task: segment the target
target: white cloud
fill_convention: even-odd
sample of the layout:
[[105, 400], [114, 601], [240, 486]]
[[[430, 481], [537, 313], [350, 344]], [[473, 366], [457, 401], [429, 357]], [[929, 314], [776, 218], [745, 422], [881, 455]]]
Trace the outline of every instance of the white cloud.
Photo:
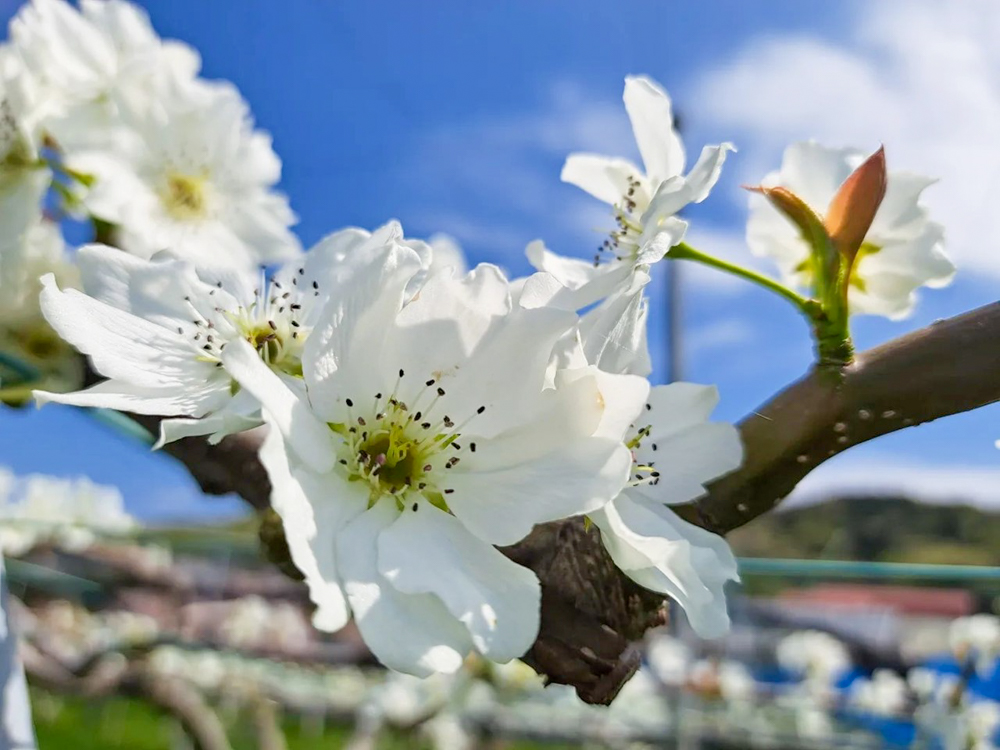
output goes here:
[[752, 42], [727, 63], [708, 72], [696, 84], [697, 97], [690, 97], [692, 119], [697, 126], [728, 134], [742, 147], [739, 161], [742, 180], [752, 183], [779, 165], [781, 149], [791, 141], [811, 137], [833, 145], [853, 145], [874, 150], [880, 142], [885, 143], [891, 169], [916, 171], [942, 178], [940, 184], [928, 191], [927, 200], [937, 218], [947, 226], [950, 249], [960, 267], [1000, 277], [1000, 235], [996, 228], [994, 207], [1000, 200], [1000, 50], [1000, 3], [987, 0], [945, 4], [936, 0], [889, 0], [879, 3], [856, 3], [849, 38], [836, 42], [805, 35], [774, 35]]
[[[635, 150], [628, 121], [620, 102], [594, 99], [576, 85], [564, 82], [551, 85], [537, 107], [531, 111], [482, 115], [467, 121], [436, 128], [420, 137], [406, 170], [434, 206], [448, 206], [442, 215], [422, 213], [422, 222], [441, 218], [440, 229], [471, 245], [487, 241], [480, 247], [493, 251], [499, 243], [493, 237], [519, 244], [507, 250], [520, 253], [539, 226], [552, 236], [570, 234], [587, 246], [578, 248], [576, 254], [587, 256], [600, 244], [604, 232], [614, 228], [608, 209], [577, 190], [561, 189], [559, 173], [564, 157], [572, 151], [598, 151], [631, 155]], [[561, 252], [572, 253], [574, 248], [555, 248]]]
[[896, 456], [870, 454], [859, 456], [843, 456], [822, 465], [806, 477], [781, 507], [802, 506], [822, 501], [831, 497], [853, 497], [879, 495], [903, 496], [916, 501], [934, 504], [967, 504], [991, 511], [1000, 510], [1000, 459], [997, 466], [953, 465], [934, 464]]

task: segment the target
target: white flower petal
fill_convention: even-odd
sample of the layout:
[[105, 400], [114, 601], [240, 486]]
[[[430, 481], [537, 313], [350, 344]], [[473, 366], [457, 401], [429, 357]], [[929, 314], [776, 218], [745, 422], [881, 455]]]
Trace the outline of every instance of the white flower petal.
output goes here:
[[96, 370], [107, 377], [118, 379], [137, 387], [190, 389], [202, 387], [218, 377], [213, 364], [198, 361], [190, 343], [179, 334], [102, 303], [74, 290], [60, 291], [50, 273], [42, 279], [41, 307], [47, 321], [60, 336], [90, 357]]
[[524, 252], [529, 262], [536, 270], [546, 272], [566, 287], [570, 289], [578, 289], [601, 275], [604, 271], [601, 266], [595, 266], [593, 262], [559, 255], [549, 250], [541, 239], [530, 242]]
[[791, 189], [801, 198], [821, 217], [825, 214], [832, 199], [841, 185], [865, 157], [856, 149], [829, 148], [814, 141], [792, 143], [784, 152], [780, 173], [770, 174], [763, 184], [772, 185], [780, 184]]
[[152, 388], [136, 386], [118, 380], [107, 380], [83, 390], [69, 393], [55, 393], [44, 391], [34, 391], [33, 395], [39, 406], [51, 402], [91, 408], [106, 408], [139, 414], [162, 415], [184, 415], [199, 417], [222, 406], [229, 398], [229, 388], [225, 383], [204, 383], [199, 387], [180, 390], [173, 388]]
[[650, 436], [654, 438], [665, 438], [707, 421], [719, 402], [718, 387], [682, 382], [672, 384], [655, 386], [651, 389], [648, 400], [650, 406], [648, 418], [652, 428]]
[[246, 341], [239, 339], [229, 343], [220, 356], [227, 372], [244, 388], [254, 396], [271, 416], [269, 420], [278, 428], [301, 459], [317, 472], [328, 472], [333, 468], [336, 458], [331, 430], [313, 414], [308, 405], [301, 399], [263, 362], [258, 354]]
[[627, 77], [623, 95], [624, 102], [647, 173], [653, 182], [657, 183], [682, 173], [685, 165], [685, 155], [683, 145], [674, 125], [671, 101], [668, 95], [657, 83], [646, 77]]
[[[461, 436], [461, 463], [449, 468], [445, 484], [454, 491], [447, 500], [458, 517], [487, 541], [509, 545], [528, 533], [534, 524], [584, 512], [599, 506], [621, 491], [632, 460], [621, 442], [623, 429], [641, 408], [649, 387], [643, 378], [608, 375], [592, 368], [572, 375], [564, 374], [556, 377], [556, 388], [537, 393], [531, 400], [533, 406], [514, 427], [492, 438], [480, 436], [478, 414]], [[593, 437], [603, 424], [617, 422], [618, 433], [603, 439]], [[540, 391], [542, 383], [535, 383], [535, 391]], [[534, 368], [542, 372], [542, 362]], [[551, 487], [540, 493], [540, 486]]]
[[[384, 538], [391, 533], [399, 513], [391, 501], [382, 501], [356, 518], [338, 535], [337, 548], [346, 592], [359, 630], [366, 644], [380, 661], [389, 668], [423, 677], [437, 672], [452, 673], [459, 669], [472, 646], [468, 632], [448, 610], [438, 597], [425, 592], [405, 593], [380, 573]], [[422, 546], [421, 539], [404, 539], [400, 541], [408, 551]], [[414, 564], [421, 569], [434, 561], [418, 558]], [[447, 577], [450, 572], [445, 569], [442, 576]]]
[[553, 302], [561, 309], [579, 310], [609, 296], [622, 286], [629, 277], [633, 267], [631, 263], [616, 261], [595, 266], [593, 262], [561, 256], [547, 249], [541, 241], [534, 241], [527, 246], [526, 253], [529, 261], [537, 270], [548, 273], [569, 290], [553, 298]]
[[506, 558], [492, 546], [468, 532], [456, 518], [425, 502], [415, 512], [408, 509], [378, 538], [378, 569], [399, 590], [410, 594], [432, 593], [440, 597], [448, 609], [468, 630], [477, 649], [491, 660], [505, 662], [521, 656], [529, 649], [537, 634], [539, 624], [540, 586], [534, 573]]
[[213, 445], [219, 443], [226, 436], [249, 430], [262, 425], [259, 402], [247, 392], [242, 390], [233, 397], [229, 397], [229, 386], [225, 387], [226, 404], [212, 413], [199, 419], [165, 419], [160, 422], [160, 436], [152, 448], [157, 449], [168, 443], [187, 437], [208, 435], [208, 442]]
[[587, 313], [580, 319], [579, 332], [587, 361], [607, 372], [648, 375], [651, 370], [646, 334], [646, 323], [648, 307], [643, 291], [650, 278], [647, 271], [638, 268], [632, 275], [629, 285], [606, 299], [602, 304]]
[[724, 592], [725, 581], [739, 580], [735, 558], [729, 546], [723, 538], [691, 524], [661, 506], [634, 499], [627, 492], [590, 517], [600, 530], [606, 548], [622, 570], [643, 587], [669, 595], [683, 607], [693, 628], [704, 638], [714, 638], [723, 635], [730, 628]]
[[272, 425], [260, 451], [260, 457], [272, 485], [271, 505], [281, 517], [285, 536], [293, 562], [305, 578], [312, 600], [317, 607], [313, 620], [317, 628], [327, 631], [339, 630], [347, 623], [350, 613], [337, 559], [337, 534], [365, 510], [367, 500], [364, 491], [339, 480], [334, 474], [317, 475], [290, 454], [279, 430]]
[[717, 146], [705, 146], [697, 162], [690, 173], [682, 179], [676, 178], [663, 183], [656, 192], [642, 218], [643, 224], [656, 226], [665, 219], [676, 214], [689, 204], [702, 202], [707, 196], [718, 180], [728, 152], [735, 150], [732, 144], [724, 143]]
[[894, 172], [891, 179], [887, 183], [885, 195], [869, 231], [869, 236], [901, 241], [914, 238], [923, 230], [927, 220], [927, 211], [919, 203], [922, 192], [935, 183], [935, 179], [907, 172]]
[[530, 461], [515, 461], [504, 467], [506, 457], [502, 450], [493, 450], [486, 440], [478, 450], [496, 468], [474, 463], [470, 470], [452, 473], [448, 480], [449, 487], [455, 491], [446, 498], [455, 515], [473, 532], [482, 539], [498, 545], [513, 544], [526, 536], [536, 524], [587, 513], [599, 508], [619, 492], [627, 480], [631, 464], [631, 456], [620, 440], [605, 438], [579, 438], [566, 441], [558, 448]]
[[[353, 277], [343, 295], [331, 298], [306, 342], [302, 357], [303, 370], [312, 403], [322, 416], [332, 418], [331, 408], [345, 398], [372, 395], [389, 387], [394, 377], [382, 364], [382, 354], [386, 335], [403, 305], [405, 290], [410, 281], [421, 269], [419, 256], [409, 248], [390, 243]], [[352, 362], [347, 374], [354, 374], [353, 379], [345, 381], [342, 376], [335, 377], [343, 362]]]
[[482, 264], [465, 276], [456, 279], [447, 270], [430, 278], [415, 297], [397, 316], [396, 325], [386, 344], [392, 361], [416, 375], [448, 371], [457, 363], [469, 356], [511, 309], [511, 302], [508, 282], [499, 269], [492, 265]]
[[[658, 503], [676, 504], [689, 502], [703, 495], [707, 483], [739, 467], [742, 461], [743, 449], [738, 430], [731, 424], [704, 422], [660, 439], [646, 438], [635, 452], [638, 463], [648, 465], [650, 461], [655, 462], [655, 470], [660, 474], [658, 483], [637, 485], [632, 491]], [[657, 450], [651, 449], [655, 443]]]
[[577, 186], [603, 202], [614, 205], [620, 202], [629, 189], [629, 178], [643, 178], [643, 173], [636, 165], [627, 160], [585, 153], [577, 153], [569, 156], [564, 164], [560, 177], [562, 181]]

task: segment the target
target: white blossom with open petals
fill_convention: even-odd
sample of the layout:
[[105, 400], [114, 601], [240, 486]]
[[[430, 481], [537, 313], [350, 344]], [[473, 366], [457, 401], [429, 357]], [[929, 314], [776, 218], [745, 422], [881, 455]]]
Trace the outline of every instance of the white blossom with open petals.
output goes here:
[[647, 77], [626, 77], [623, 99], [644, 164], [645, 172], [628, 160], [586, 153], [570, 154], [562, 170], [562, 179], [581, 188], [600, 200], [612, 205], [616, 227], [602, 244], [593, 263], [559, 256], [538, 245], [529, 246], [528, 259], [537, 269], [549, 272], [567, 286], [578, 290], [579, 306], [585, 306], [605, 297], [626, 280], [635, 267], [649, 265], [660, 260], [670, 248], [683, 240], [688, 223], [676, 216], [687, 204], [703, 202], [717, 181], [727, 154], [734, 147], [728, 143], [704, 148], [697, 162], [687, 175], [683, 174], [686, 159], [683, 145], [675, 129], [670, 98], [660, 86]]
[[618, 567], [643, 587], [669, 595], [684, 609], [693, 628], [703, 637], [717, 637], [728, 631], [729, 621], [724, 590], [725, 582], [739, 580], [735, 558], [725, 539], [682, 519], [669, 506], [689, 502], [704, 494], [706, 483], [740, 466], [743, 449], [735, 426], [707, 421], [718, 400], [716, 388], [685, 383], [654, 387], [642, 412], [633, 414], [625, 440], [633, 458], [629, 484], [612, 502], [589, 516], [600, 531], [605, 546]]
[[[950, 283], [956, 269], [943, 250], [943, 227], [929, 218], [928, 211], [920, 202], [921, 195], [935, 180], [907, 172], [889, 172], [884, 198], [860, 248], [851, 273], [848, 301], [850, 312], [883, 315], [895, 320], [904, 318], [912, 311], [917, 301], [916, 291], [920, 286], [943, 287]], [[839, 187], [867, 155], [854, 149], [836, 149], [808, 141], [795, 143], [786, 149], [780, 170], [767, 175], [761, 183], [766, 187], [782, 186], [792, 191], [820, 216], [824, 215]], [[777, 264], [785, 283], [800, 288], [811, 288], [814, 277], [810, 264], [810, 247], [799, 230], [763, 196], [755, 194], [750, 196], [750, 215], [747, 227], [747, 242], [754, 255], [771, 257]]]
[[122, 120], [133, 134], [114, 149], [81, 150], [67, 155], [66, 161], [75, 171], [92, 176], [95, 184], [80, 197], [90, 214], [117, 226], [116, 243], [131, 253], [147, 258], [164, 249], [201, 267], [230, 268], [289, 261], [301, 255], [301, 248], [289, 228], [297, 220], [285, 196], [274, 189], [281, 176], [281, 162], [272, 148], [270, 136], [254, 128], [246, 104], [233, 87], [195, 82], [166, 86], [157, 99], [136, 107], [122, 107]]
[[372, 234], [355, 228], [332, 233], [296, 262], [285, 265], [268, 281], [262, 274], [200, 270], [185, 261], [166, 257], [144, 260], [99, 244], [85, 247], [77, 254], [86, 292], [61, 290], [50, 276], [43, 280], [42, 309], [49, 323], [65, 340], [90, 357], [95, 370], [109, 379], [82, 391], [62, 394], [36, 391], [36, 400], [178, 417], [161, 422], [161, 443], [192, 435], [209, 435], [212, 441], [261, 424], [259, 402], [247, 391], [239, 388], [223, 365], [222, 353], [233, 341], [246, 341], [259, 358], [291, 387], [300, 390], [304, 345], [326, 300], [345, 286], [389, 239], [403, 240], [399, 223], [391, 222]]
[[317, 608], [316, 625], [329, 631], [344, 626], [352, 612], [366, 645], [388, 667], [418, 675], [455, 671], [472, 649], [499, 663], [523, 655], [535, 638], [539, 621], [539, 584], [533, 572], [512, 562], [495, 548], [520, 541], [538, 523], [593, 512], [619, 493], [632, 463], [622, 438], [598, 431], [604, 421], [626, 424], [615, 412], [640, 410], [649, 388], [644, 378], [604, 375], [593, 368], [557, 372], [551, 382], [548, 368], [554, 346], [576, 322], [575, 314], [547, 308], [526, 309], [512, 301], [508, 282], [494, 266], [480, 266], [461, 279], [447, 272], [432, 275], [414, 296], [409, 288], [422, 263], [412, 250], [395, 242], [387, 248], [382, 263], [368, 266], [346, 294], [332, 299], [306, 345], [303, 361], [305, 394], [289, 388], [239, 341], [222, 354], [226, 367], [261, 403], [271, 428], [261, 454], [273, 486], [272, 505], [282, 517], [293, 560], [304, 575]]

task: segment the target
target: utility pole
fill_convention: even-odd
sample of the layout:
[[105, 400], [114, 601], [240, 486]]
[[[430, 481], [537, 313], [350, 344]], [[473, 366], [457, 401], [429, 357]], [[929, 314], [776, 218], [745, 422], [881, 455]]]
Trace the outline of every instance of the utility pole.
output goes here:
[[665, 267], [665, 282], [667, 325], [667, 349], [668, 361], [666, 374], [668, 382], [673, 383], [683, 379], [682, 311], [681, 288], [681, 273], [682, 263], [668, 261], [662, 265]]

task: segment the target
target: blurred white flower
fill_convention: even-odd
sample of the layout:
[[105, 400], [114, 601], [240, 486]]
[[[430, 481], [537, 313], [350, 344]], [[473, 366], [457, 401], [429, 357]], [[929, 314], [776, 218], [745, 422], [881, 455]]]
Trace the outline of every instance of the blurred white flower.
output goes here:
[[851, 666], [850, 656], [846, 648], [839, 640], [825, 632], [813, 630], [805, 630], [791, 633], [783, 638], [779, 643], [776, 650], [776, 657], [780, 666], [789, 671], [805, 678], [806, 686], [821, 693], [827, 692], [835, 679]]
[[282, 169], [268, 135], [254, 129], [246, 104], [234, 89], [226, 85], [193, 84], [171, 87], [143, 107], [124, 109], [122, 119], [132, 134], [116, 148], [73, 152], [66, 159], [72, 168], [95, 178], [94, 186], [82, 198], [90, 213], [117, 226], [116, 242], [124, 249], [145, 259], [164, 249], [201, 267], [254, 269], [257, 265], [295, 260], [302, 252], [297, 240], [288, 228], [297, 220], [284, 196], [274, 191]]
[[453, 688], [454, 677], [450, 675], [436, 674], [424, 679], [417, 678], [411, 675], [389, 672], [381, 683], [371, 690], [367, 696], [362, 710], [367, 714], [369, 719], [375, 718], [381, 723], [404, 727], [412, 726], [438, 713], [447, 703]]
[[2, 270], [3, 257], [23, 243], [25, 232], [38, 221], [41, 212], [40, 203], [52, 177], [50, 170], [40, 158], [39, 137], [27, 114], [30, 88], [25, 80], [20, 62], [9, 47], [4, 46], [0, 48], [0, 270]]
[[857, 678], [850, 686], [848, 700], [851, 705], [866, 713], [887, 717], [903, 717], [909, 704], [909, 691], [907, 681], [890, 669], [876, 669], [870, 678]]
[[446, 273], [432, 276], [414, 297], [405, 291], [421, 268], [419, 256], [407, 247], [390, 242], [381, 264], [372, 264], [343, 295], [333, 299], [306, 344], [303, 360], [305, 395], [295, 393], [266, 368], [250, 346], [238, 341], [224, 350], [223, 361], [243, 387], [260, 399], [271, 428], [261, 454], [274, 488], [272, 503], [283, 520], [294, 563], [304, 574], [317, 607], [316, 626], [332, 631], [344, 625], [352, 611], [366, 645], [389, 667], [418, 674], [456, 670], [472, 648], [495, 662], [520, 657], [533, 642], [539, 622], [539, 585], [533, 573], [504, 557], [494, 546], [514, 544], [540, 523], [594, 511], [618, 493], [632, 464], [621, 437], [597, 434], [603, 420], [626, 426], [619, 413], [637, 414], [649, 389], [644, 379], [602, 374], [592, 369], [557, 372], [550, 388], [548, 368], [554, 345], [575, 324], [575, 314], [545, 308], [525, 309], [512, 302], [508, 283], [494, 266], [481, 266], [459, 280]]
[[724, 700], [731, 703], [751, 703], [757, 694], [756, 683], [748, 667], [739, 661], [725, 660], [719, 666], [718, 675], [720, 692]]
[[681, 641], [668, 635], [659, 633], [650, 638], [646, 648], [646, 660], [652, 673], [665, 685], [674, 686], [679, 686], [684, 684], [693, 659], [690, 649]]
[[[848, 301], [850, 312], [884, 315], [896, 320], [908, 316], [916, 303], [915, 291], [919, 286], [940, 287], [950, 283], [955, 268], [943, 251], [943, 227], [929, 219], [927, 210], [919, 203], [921, 194], [935, 180], [906, 172], [889, 172], [885, 196], [854, 262], [849, 284]], [[851, 149], [833, 149], [811, 141], [794, 143], [786, 149], [780, 171], [766, 175], [761, 186], [789, 188], [822, 218], [841, 184], [866, 157], [862, 152]], [[814, 277], [809, 244], [800, 231], [762, 195], [751, 195], [746, 239], [752, 252], [775, 260], [786, 283], [801, 288], [811, 288]]]
[[121, 107], [143, 107], [154, 101], [170, 81], [191, 81], [198, 72], [201, 60], [193, 49], [183, 43], [159, 40], [142, 8], [122, 0], [81, 0], [79, 11], [65, 0], [33, 0], [23, 6], [11, 22], [10, 33], [12, 52], [22, 64], [22, 75], [29, 90], [30, 116], [34, 125], [54, 137], [62, 149], [72, 151], [82, 148], [110, 147], [132, 136], [121, 120]]
[[0, 548], [6, 556], [20, 556], [39, 543], [53, 543], [69, 549], [80, 549], [90, 545], [100, 536], [129, 534], [136, 526], [135, 520], [125, 511], [122, 496], [117, 488], [96, 484], [83, 477], [74, 480], [40, 475], [31, 475], [13, 480], [7, 475], [5, 492], [0, 487]]
[[272, 648], [291, 650], [301, 647], [309, 639], [309, 625], [297, 607], [288, 602], [279, 601], [273, 602], [253, 594], [230, 602], [223, 620], [219, 625], [219, 631], [226, 644], [242, 648]]
[[635, 267], [643, 267], [661, 260], [669, 249], [683, 240], [687, 223], [676, 216], [686, 205], [703, 201], [717, 181], [727, 153], [733, 149], [731, 144], [704, 147], [698, 161], [687, 175], [683, 175], [686, 157], [682, 143], [675, 129], [670, 98], [660, 86], [647, 77], [626, 77], [623, 97], [646, 172], [627, 160], [584, 153], [569, 155], [562, 171], [562, 180], [578, 186], [595, 197], [613, 206], [616, 227], [602, 245], [593, 263], [556, 255], [537, 242], [529, 246], [528, 259], [537, 269], [549, 272], [566, 286], [577, 291], [575, 298], [578, 307], [583, 307], [607, 296], [625, 281]]
[[951, 650], [962, 663], [971, 659], [980, 674], [986, 677], [1000, 656], [1000, 617], [986, 613], [980, 613], [971, 616], [959, 618], [952, 622], [949, 629], [949, 642]]
[[427, 737], [435, 750], [472, 750], [479, 746], [477, 739], [465, 726], [460, 716], [450, 711], [442, 711], [420, 726], [421, 734]]
[[[80, 364], [72, 348], [60, 339], [43, 317], [39, 303], [40, 284], [38, 278], [45, 274], [53, 274], [67, 287], [79, 286], [79, 274], [71, 260], [57, 224], [41, 217], [36, 206], [36, 216], [16, 241], [0, 244], [0, 352], [38, 371], [38, 376], [31, 382], [32, 387], [67, 388], [77, 387], [82, 377]], [[27, 391], [19, 400], [27, 400]]]
[[1000, 702], [989, 700], [976, 700], [968, 705], [964, 712], [964, 718], [967, 728], [972, 750], [995, 750], [1000, 742]]
[[735, 557], [725, 539], [678, 517], [668, 506], [690, 502], [704, 494], [706, 483], [738, 467], [742, 459], [742, 446], [737, 429], [729, 424], [707, 422], [719, 399], [716, 388], [684, 383], [653, 387], [644, 409], [632, 415], [625, 442], [633, 460], [628, 486], [610, 503], [590, 515], [615, 563], [631, 578], [644, 587], [670, 596], [683, 608], [693, 628], [703, 637], [719, 637], [729, 629], [729, 621], [724, 591], [725, 582], [739, 579]]

